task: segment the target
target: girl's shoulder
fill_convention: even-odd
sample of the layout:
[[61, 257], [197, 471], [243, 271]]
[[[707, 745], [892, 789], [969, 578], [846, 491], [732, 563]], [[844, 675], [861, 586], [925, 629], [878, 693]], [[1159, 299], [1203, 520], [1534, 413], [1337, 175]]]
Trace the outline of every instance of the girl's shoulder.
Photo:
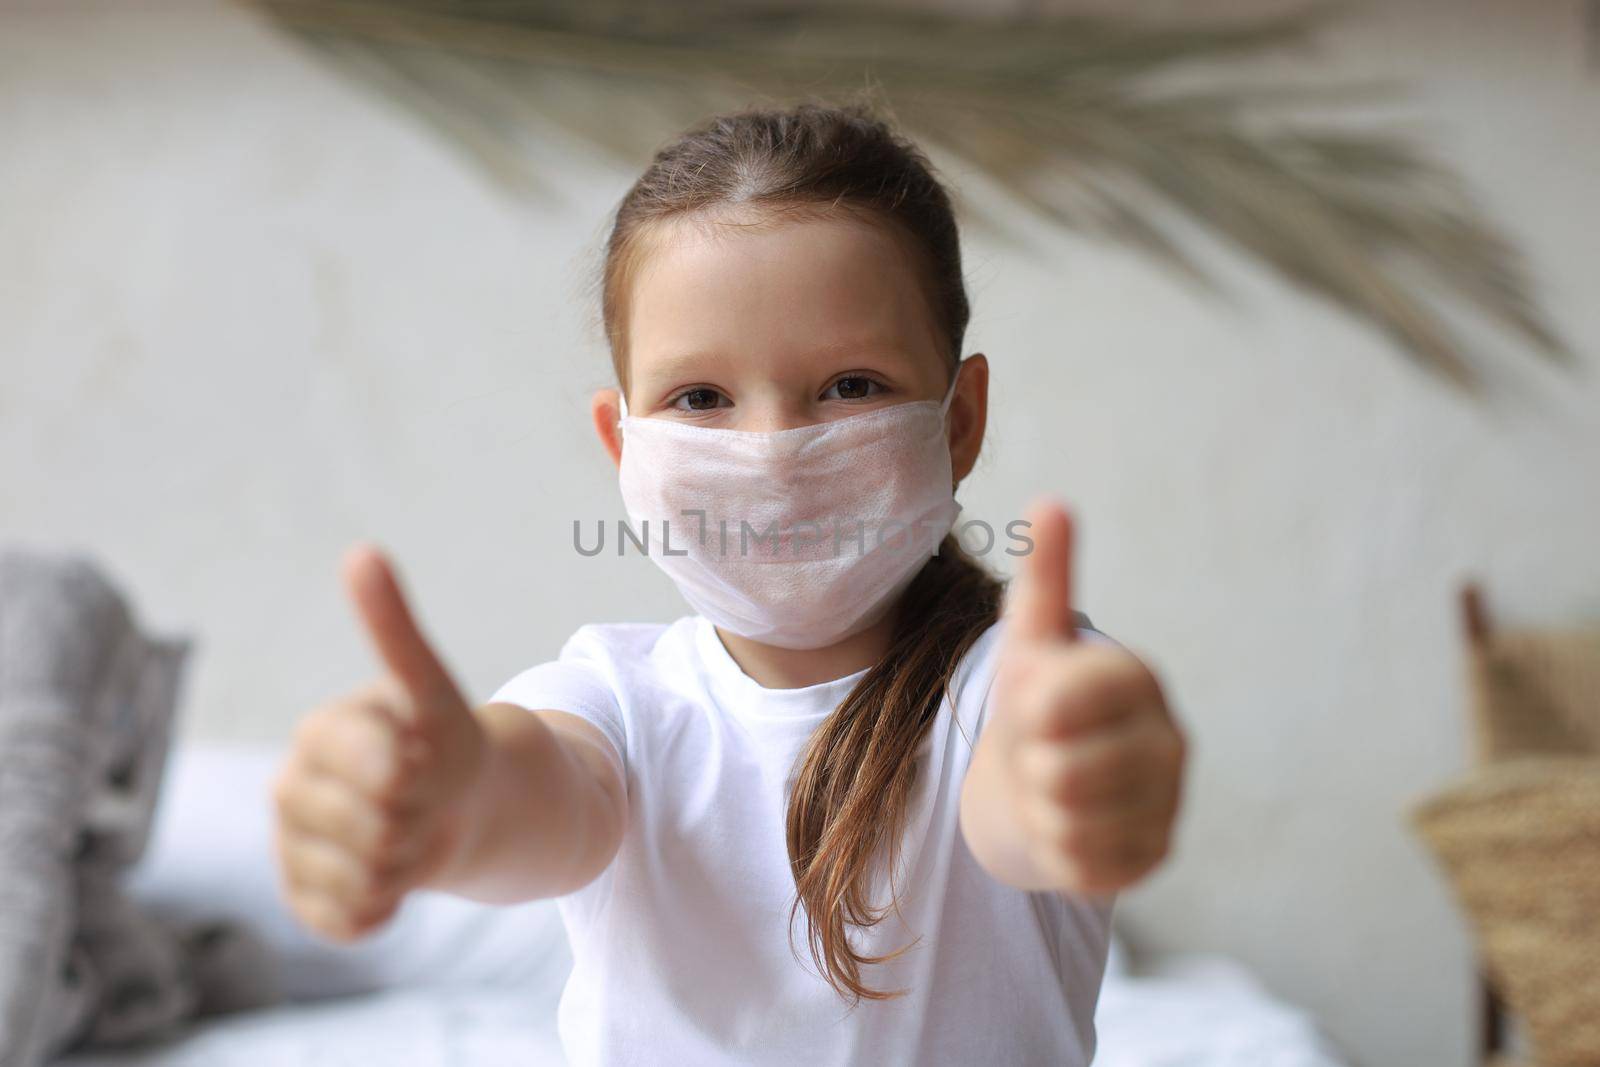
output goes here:
[[558, 710], [584, 718], [601, 730], [628, 764], [632, 709], [642, 702], [640, 695], [658, 691], [665, 680], [686, 661], [693, 631], [693, 616], [670, 623], [599, 623], [582, 625], [566, 640], [555, 659], [526, 668], [500, 686], [488, 700], [492, 703], [511, 703], [530, 710]]
[[633, 622], [593, 623], [581, 625], [563, 645], [559, 659], [580, 658], [600, 659], [618, 662], [636, 662], [649, 659], [663, 642], [670, 644], [688, 635], [692, 628], [693, 616], [686, 616], [670, 623]]
[[530, 701], [559, 697], [567, 703], [536, 705], [566, 711], [574, 699], [586, 705], [616, 705], [619, 694], [653, 672], [655, 663], [670, 662], [679, 656], [669, 646], [682, 646], [693, 618], [684, 618], [671, 623], [595, 623], [582, 625], [565, 640], [555, 658], [526, 668], [503, 685], [490, 700], [505, 700], [532, 708]]

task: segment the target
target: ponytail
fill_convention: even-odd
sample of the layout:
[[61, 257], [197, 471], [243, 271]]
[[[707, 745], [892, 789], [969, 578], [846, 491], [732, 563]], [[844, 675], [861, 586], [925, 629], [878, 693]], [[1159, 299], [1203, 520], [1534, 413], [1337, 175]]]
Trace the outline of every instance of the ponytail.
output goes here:
[[[882, 956], [863, 955], [847, 941], [847, 927], [871, 928], [898, 906], [898, 889], [891, 883], [916, 771], [915, 757], [934, 720], [958, 663], [976, 640], [998, 618], [1003, 584], [964, 551], [951, 533], [913, 581], [902, 598], [890, 650], [814, 733], [800, 759], [787, 814], [787, 847], [798, 893], [790, 920], [803, 908], [807, 916], [810, 953], [829, 984], [849, 1001], [888, 999], [897, 994], [872, 989], [863, 978], [863, 966], [897, 958], [909, 945]], [[870, 899], [876, 866], [882, 858], [891, 874], [889, 903], [877, 904]]]

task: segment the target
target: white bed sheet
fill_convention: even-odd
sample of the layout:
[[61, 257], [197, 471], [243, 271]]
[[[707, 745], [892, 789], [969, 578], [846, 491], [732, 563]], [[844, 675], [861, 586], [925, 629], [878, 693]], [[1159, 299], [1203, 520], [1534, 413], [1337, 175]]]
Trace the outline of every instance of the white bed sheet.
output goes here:
[[1347, 1062], [1307, 1013], [1272, 996], [1246, 968], [1228, 957], [1208, 954], [1175, 954], [1161, 957], [1137, 975], [1107, 974], [1095, 1015], [1100, 1041], [1095, 1067], [1349, 1067]]
[[402, 988], [247, 1012], [211, 1019], [173, 1039], [137, 1049], [77, 1053], [57, 1061], [58, 1067], [389, 1067], [553, 1067], [565, 1064], [553, 1022], [554, 1005], [536, 988], [463, 985]]

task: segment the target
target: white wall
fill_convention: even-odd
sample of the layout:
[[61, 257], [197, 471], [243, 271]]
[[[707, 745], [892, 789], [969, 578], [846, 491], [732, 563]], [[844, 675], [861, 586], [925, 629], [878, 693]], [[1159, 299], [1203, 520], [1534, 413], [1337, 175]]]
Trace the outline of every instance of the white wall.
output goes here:
[[[621, 514], [609, 471], [587, 428], [584, 399], [609, 373], [583, 294], [604, 217], [634, 173], [556, 144], [549, 160], [556, 196], [542, 208], [507, 201], [417, 123], [299, 53], [235, 7], [59, 3], [0, 6], [0, 538], [100, 552], [153, 624], [200, 640], [183, 714], [191, 736], [278, 739], [299, 713], [373, 669], [334, 577], [343, 545], [376, 536], [395, 550], [431, 630], [474, 693], [547, 656], [584, 620], [671, 617], [681, 611], [670, 586], [642, 559], [582, 561], [570, 548], [570, 520]], [[1293, 294], [1227, 252], [1216, 257], [1234, 300], [1211, 303], [1118, 250], [1046, 234], [1036, 257], [968, 229], [974, 349], [989, 352], [997, 375], [988, 456], [964, 501], [977, 516], [1010, 517], [1037, 490], [1061, 492], [1083, 514], [1082, 608], [1159, 668], [1196, 744], [1180, 854], [1123, 908], [1136, 934], [1150, 946], [1222, 948], [1250, 962], [1276, 990], [1310, 1006], [1367, 1065], [1466, 1064], [1471, 1031], [1467, 943], [1438, 877], [1403, 825], [1407, 806], [1463, 764], [1463, 698], [1452, 596], [1462, 575], [1479, 573], [1508, 619], [1563, 620], [1600, 612], [1600, 393], [1593, 370], [1600, 332], [1592, 269], [1600, 246], [1600, 74], [1586, 70], [1578, 2], [1388, 4], [1334, 35], [1312, 63], [1340, 73], [1410, 78], [1421, 130], [1458, 162], [1520, 240], [1585, 368], [1569, 379], [1530, 366], [1502, 337], [1475, 334], [1481, 352], [1518, 367], [1487, 404], [1449, 393], [1410, 368], [1369, 331]], [[950, 164], [968, 198], [987, 187]]]

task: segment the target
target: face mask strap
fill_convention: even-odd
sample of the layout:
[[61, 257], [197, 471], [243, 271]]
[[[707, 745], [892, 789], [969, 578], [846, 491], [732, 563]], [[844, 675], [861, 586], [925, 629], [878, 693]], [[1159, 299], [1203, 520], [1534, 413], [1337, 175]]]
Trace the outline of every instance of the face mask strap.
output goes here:
[[959, 361], [952, 376], [952, 380], [942, 401], [940, 409], [942, 416], [947, 414], [956, 391], [956, 386], [959, 380], [960, 370], [966, 361], [964, 359]]
[[623, 419], [628, 418], [627, 404], [625, 395], [619, 388], [619, 405], [620, 413], [616, 424], [620, 427]]

